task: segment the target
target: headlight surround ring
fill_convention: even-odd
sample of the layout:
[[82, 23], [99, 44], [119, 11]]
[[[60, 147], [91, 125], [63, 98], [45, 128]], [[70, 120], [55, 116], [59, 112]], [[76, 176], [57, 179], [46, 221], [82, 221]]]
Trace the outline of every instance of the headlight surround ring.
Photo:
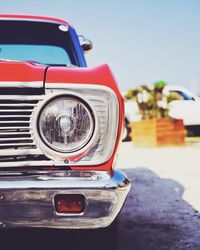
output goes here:
[[[93, 111], [88, 102], [84, 100], [80, 97], [75, 94], [68, 93], [70, 94], [62, 94], [54, 96], [46, 101], [41, 108], [38, 116], [37, 123], [37, 129], [40, 136], [44, 144], [54, 151], [60, 154], [73, 154], [80, 151], [81, 149], [85, 148], [92, 138], [96, 127], [95, 120], [95, 116]], [[45, 118], [45, 111], [51, 113], [57, 112], [56, 116], [47, 118], [53, 121], [46, 121], [46, 124], [49, 131], [46, 133], [44, 127], [42, 130], [41, 120]], [[56, 105], [59, 105], [59, 101], [61, 106], [63, 106], [61, 111], [56, 110]], [[50, 142], [52, 138], [49, 132], [50, 131], [55, 134], [52, 142]], [[76, 137], [78, 133], [79, 137], [83, 136], [82, 140], [77, 139]], [[62, 148], [60, 147], [61, 143], [66, 146]], [[83, 125], [85, 125], [87, 129], [83, 130]], [[57, 142], [59, 137], [62, 142]], [[68, 107], [64, 106], [68, 103]], [[83, 120], [84, 120], [86, 124], [83, 124]], [[71, 113], [69, 112], [71, 107]], [[75, 113], [79, 111], [79, 114]], [[50, 130], [48, 127], [50, 124]], [[76, 138], [74, 142], [73, 138]], [[80, 112], [81, 114], [82, 117], [80, 117]], [[72, 146], [70, 147], [70, 143]]]

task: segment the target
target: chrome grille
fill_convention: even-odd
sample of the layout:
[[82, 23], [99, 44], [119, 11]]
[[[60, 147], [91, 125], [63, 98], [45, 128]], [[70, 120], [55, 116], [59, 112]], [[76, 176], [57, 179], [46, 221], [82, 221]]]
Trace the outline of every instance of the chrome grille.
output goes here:
[[24, 96], [18, 95], [2, 95], [0, 98], [0, 168], [9, 167], [13, 167], [46, 166], [53, 165], [51, 160], [44, 156], [42, 152], [38, 149], [35, 142], [33, 138], [33, 133], [31, 123], [32, 116], [34, 109], [40, 100], [42, 100], [44, 96], [42, 95], [37, 96], [35, 95], [28, 95]]
[[38, 102], [38, 100], [13, 100], [1, 99], [0, 102], [0, 150], [5, 149], [31, 149], [36, 148], [32, 138], [30, 123], [31, 121], [31, 116], [34, 108]]

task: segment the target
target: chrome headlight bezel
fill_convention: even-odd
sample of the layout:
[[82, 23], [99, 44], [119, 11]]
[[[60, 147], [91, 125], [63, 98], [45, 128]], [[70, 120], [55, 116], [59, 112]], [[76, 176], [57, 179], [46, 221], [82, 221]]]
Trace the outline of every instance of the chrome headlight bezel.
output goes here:
[[[88, 144], [91, 139], [93, 135], [95, 128], [95, 121], [94, 114], [91, 108], [86, 101], [76, 95], [76, 96], [69, 94], [65, 94], [61, 95], [55, 96], [51, 99], [44, 105], [40, 111], [38, 119], [37, 118], [38, 123], [37, 125], [39, 134], [45, 144], [48, 146], [53, 150], [60, 153], [64, 153], [67, 154], [79, 151], [80, 150]], [[44, 110], [49, 108], [49, 104], [50, 105], [56, 102], [63, 101], [67, 101], [74, 101], [81, 105], [87, 112], [91, 126], [88, 134], [85, 140], [81, 143], [72, 149], [65, 150], [58, 147], [59, 146], [54, 145], [48, 141], [43, 132], [41, 126], [41, 121]]]
[[[81, 84], [45, 83], [45, 94], [39, 102], [33, 113], [32, 120], [32, 131], [34, 139], [38, 152], [43, 153], [47, 157], [53, 160], [56, 166], [71, 165], [82, 166], [99, 165], [107, 162], [112, 155], [115, 147], [119, 123], [119, 102], [116, 93], [111, 88], [101, 85]], [[81, 99], [89, 106], [92, 111], [95, 123], [95, 127], [92, 135], [87, 144], [77, 151], [68, 153], [58, 152], [54, 150], [44, 143], [39, 133], [38, 126], [38, 118], [43, 107], [52, 99], [64, 95], [71, 95]]]

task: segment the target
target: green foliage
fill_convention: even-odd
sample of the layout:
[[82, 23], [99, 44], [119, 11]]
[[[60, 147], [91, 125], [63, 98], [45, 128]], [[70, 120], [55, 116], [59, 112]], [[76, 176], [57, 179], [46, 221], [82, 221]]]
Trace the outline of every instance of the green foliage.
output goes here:
[[170, 103], [172, 101], [176, 100], [180, 100], [181, 98], [179, 94], [175, 92], [173, 92], [168, 95], [167, 96], [167, 102]]
[[164, 81], [159, 81], [154, 83], [154, 87], [160, 89], [162, 89], [168, 84]]
[[146, 85], [141, 85], [137, 87], [129, 89], [125, 97], [126, 100], [132, 100], [136, 102], [137, 102], [142, 119], [163, 118], [168, 118], [169, 116], [169, 103], [174, 100], [179, 100], [180, 98], [178, 94], [174, 93], [165, 93], [164, 88], [166, 86], [166, 82], [162, 81], [159, 81], [154, 83], [153, 88], [150, 88]]

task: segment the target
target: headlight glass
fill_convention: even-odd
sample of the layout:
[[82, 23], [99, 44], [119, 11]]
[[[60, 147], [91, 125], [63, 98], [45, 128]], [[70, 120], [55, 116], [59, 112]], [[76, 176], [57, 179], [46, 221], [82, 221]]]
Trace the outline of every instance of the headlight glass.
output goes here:
[[73, 96], [64, 96], [55, 99], [51, 101], [42, 109], [39, 120], [39, 128], [40, 134], [44, 142], [50, 147], [54, 150], [59, 152], [68, 153], [76, 151], [82, 148], [88, 143], [92, 136], [94, 129], [94, 120], [93, 115], [91, 110], [84, 101], [80, 100], [80, 99]]

